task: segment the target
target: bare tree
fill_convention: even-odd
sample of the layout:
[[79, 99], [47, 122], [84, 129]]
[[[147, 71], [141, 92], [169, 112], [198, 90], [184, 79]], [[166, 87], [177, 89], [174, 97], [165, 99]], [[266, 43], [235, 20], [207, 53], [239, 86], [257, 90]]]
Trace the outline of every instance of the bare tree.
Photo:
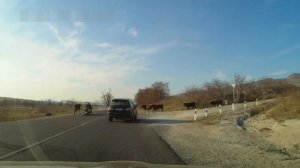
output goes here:
[[257, 98], [259, 98], [259, 89], [258, 89], [255, 81], [253, 80], [249, 81], [248, 80], [246, 84], [245, 82], [244, 89], [244, 96], [245, 100], [252, 101], [253, 101]]
[[185, 89], [184, 94], [185, 96], [195, 99], [197, 96], [198, 98], [199, 93], [201, 90], [201, 88], [196, 86], [197, 85], [192, 85], [190, 86], [189, 86]]
[[101, 97], [103, 101], [105, 104], [105, 105], [109, 106], [110, 104], [110, 102], [113, 98], [113, 96], [111, 92], [111, 89], [108, 90], [110, 91], [103, 92], [102, 90], [102, 96]]
[[236, 91], [236, 102], [239, 102], [240, 100], [241, 98], [241, 100], [245, 98], [244, 87], [244, 86], [246, 82], [246, 77], [244, 76], [238, 75], [240, 74], [235, 74], [234, 82], [235, 82], [237, 90]]
[[226, 95], [226, 92], [230, 86], [228, 82], [219, 80], [220, 79], [215, 79], [213, 80], [211, 81], [213, 82], [206, 82], [204, 85], [204, 87], [212, 97], [213, 97], [224, 100]]
[[168, 83], [163, 82], [159, 81], [152, 84], [151, 87], [147, 87], [143, 89], [139, 89], [135, 96], [135, 100], [139, 105], [146, 104], [157, 103], [164, 99], [170, 95], [170, 90], [168, 84]]
[[158, 81], [156, 82], [151, 85], [154, 90], [155, 94], [155, 101], [159, 101], [167, 97], [167, 95], [168, 97], [170, 93], [169, 84], [161, 81]]

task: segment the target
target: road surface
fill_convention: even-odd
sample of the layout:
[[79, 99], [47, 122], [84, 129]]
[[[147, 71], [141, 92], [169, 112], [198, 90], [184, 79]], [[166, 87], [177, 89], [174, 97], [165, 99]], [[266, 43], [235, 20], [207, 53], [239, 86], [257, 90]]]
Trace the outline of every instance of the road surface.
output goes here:
[[132, 123], [127, 121], [122, 121], [108, 122], [108, 117], [105, 111], [99, 111], [90, 116], [73, 115], [63, 116], [47, 117], [43, 118], [3, 123], [0, 124], [0, 160], [29, 161], [41, 160], [45, 161], [49, 160], [54, 161], [73, 161], [94, 162], [111, 161], [128, 160], [140, 161], [159, 164], [185, 164], [164, 141], [155, 133], [150, 125], [156, 122], [154, 119], [142, 119], [137, 122]]

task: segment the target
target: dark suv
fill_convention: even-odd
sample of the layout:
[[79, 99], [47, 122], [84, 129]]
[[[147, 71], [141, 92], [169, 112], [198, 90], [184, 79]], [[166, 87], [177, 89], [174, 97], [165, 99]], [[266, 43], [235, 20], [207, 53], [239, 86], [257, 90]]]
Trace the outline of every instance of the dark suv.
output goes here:
[[113, 121], [113, 119], [128, 119], [131, 121], [137, 120], [137, 113], [136, 104], [130, 99], [126, 99], [114, 98], [116, 99], [112, 99], [110, 103], [110, 106], [108, 107], [109, 121]]

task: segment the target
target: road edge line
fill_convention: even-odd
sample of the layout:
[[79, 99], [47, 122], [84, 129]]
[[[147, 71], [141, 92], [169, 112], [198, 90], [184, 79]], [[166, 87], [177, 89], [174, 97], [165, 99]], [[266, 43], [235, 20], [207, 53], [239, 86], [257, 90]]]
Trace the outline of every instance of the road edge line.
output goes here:
[[184, 164], [182, 165], [190, 165], [182, 158], [181, 157], [171, 146], [162, 136], [158, 134], [156, 130], [152, 127], [151, 129], [154, 133], [167, 147], [168, 148], [176, 155], [178, 160]]

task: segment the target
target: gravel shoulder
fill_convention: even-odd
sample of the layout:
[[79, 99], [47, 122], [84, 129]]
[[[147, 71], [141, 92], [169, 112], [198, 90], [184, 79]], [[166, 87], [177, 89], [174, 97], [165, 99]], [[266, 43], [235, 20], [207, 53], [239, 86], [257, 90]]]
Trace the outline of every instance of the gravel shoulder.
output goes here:
[[[281, 145], [270, 139], [267, 139], [254, 131], [254, 128], [248, 130], [244, 130], [236, 124], [236, 118], [244, 114], [247, 110], [242, 107], [240, 104], [235, 112], [230, 111], [230, 106], [225, 107], [221, 115], [218, 108], [210, 108], [207, 117], [204, 116], [204, 109], [198, 109], [197, 121], [193, 121], [194, 110], [173, 112], [164, 112], [153, 114], [143, 114], [141, 118], [146, 118], [157, 119], [157, 121], [165, 121], [162, 123], [158, 122], [151, 125], [159, 136], [161, 136], [186, 163], [192, 165], [199, 165], [207, 167], [296, 167], [300, 167], [300, 162], [299, 149], [297, 149], [297, 143], [298, 139], [294, 136], [290, 138], [295, 143], [296, 147], [292, 150]], [[247, 129], [250, 125], [246, 123]]]

